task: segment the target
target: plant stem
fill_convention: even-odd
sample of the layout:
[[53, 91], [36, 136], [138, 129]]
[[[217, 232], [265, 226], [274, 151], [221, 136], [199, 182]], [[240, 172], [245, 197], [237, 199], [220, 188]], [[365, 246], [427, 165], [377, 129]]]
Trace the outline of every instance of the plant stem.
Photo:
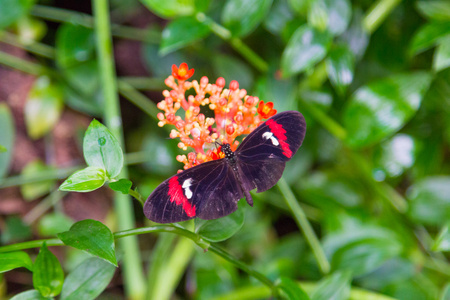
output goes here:
[[0, 51], [0, 64], [19, 70], [24, 72], [27, 73], [38, 76], [47, 73], [47, 69], [44, 67], [38, 64], [34, 63], [28, 61], [9, 54], [4, 52]]
[[364, 27], [369, 33], [373, 33], [384, 21], [392, 11], [402, 0], [379, 0], [375, 2], [369, 10], [362, 22]]
[[138, 91], [132, 86], [126, 82], [119, 81], [118, 85], [120, 94], [126, 98], [152, 118], [158, 121], [157, 115], [160, 111], [152, 101], [147, 97]]
[[29, 52], [47, 58], [52, 59], [55, 57], [55, 53], [54, 48], [45, 44], [39, 43], [33, 43], [28, 45], [24, 45], [16, 35], [10, 33], [5, 31], [1, 31], [0, 34], [0, 41], [11, 45], [20, 48], [24, 49]]
[[166, 88], [165, 84], [164, 83], [164, 79], [159, 78], [147, 77], [134, 77], [128, 76], [126, 77], [120, 77], [118, 83], [119, 81], [119, 90], [120, 88], [120, 84], [123, 83], [127, 84], [137, 90], [141, 90], [160, 91]]
[[200, 12], [196, 14], [196, 19], [200, 22], [208, 26], [212, 32], [224, 40], [230, 43], [230, 45], [246, 59], [258, 70], [263, 73], [267, 72], [269, 68], [267, 63], [257, 54], [251, 49], [243, 43], [241, 39], [232, 36], [231, 32], [227, 29], [214, 21], [203, 13]]
[[161, 273], [163, 273], [166, 268], [167, 262], [167, 253], [169, 253], [171, 247], [174, 240], [176, 236], [172, 234], [165, 233], [161, 233], [158, 237], [157, 242], [155, 246], [152, 250], [152, 254], [151, 259], [149, 266], [147, 280], [147, 294], [146, 299], [150, 300], [155, 299], [154, 296], [158, 287], [157, 283]]
[[[96, 45], [97, 55], [99, 63], [99, 73], [103, 89], [102, 90], [105, 101], [104, 117], [106, 125], [117, 139], [124, 149], [124, 141], [122, 129], [122, 122], [117, 91], [117, 86], [110, 29], [109, 11], [108, 0], [96, 0], [92, 2], [95, 19]], [[123, 270], [125, 291], [129, 299], [143, 299], [145, 294], [145, 284], [143, 276], [142, 264], [137, 237], [129, 237], [120, 241], [120, 247], [123, 252]], [[123, 230], [135, 227], [133, 207], [129, 197], [117, 192], [114, 195], [114, 202], [115, 210], [118, 220], [118, 228]], [[127, 168], [124, 166], [119, 176], [123, 178], [128, 178]]]
[[47, 196], [44, 199], [40, 200], [39, 204], [37, 205], [24, 216], [23, 219], [24, 223], [28, 224], [32, 224], [34, 222], [49, 209], [53, 206], [59, 201], [66, 195], [67, 195], [67, 192], [63, 192], [56, 189], [53, 191]]
[[338, 123], [330, 117], [324, 112], [319, 108], [313, 104], [309, 103], [306, 101], [301, 101], [301, 107], [305, 109], [309, 114], [335, 137], [342, 141], [346, 138], [347, 134], [346, 130]]
[[[94, 24], [94, 18], [91, 16], [86, 14], [48, 6], [38, 5], [34, 5], [31, 11], [31, 15], [44, 19], [56, 22], [65, 22], [80, 25], [89, 28], [93, 28]], [[121, 38], [141, 41], [149, 43], [159, 43], [161, 38], [159, 34], [153, 31], [131, 27], [114, 24], [111, 27], [112, 35]]]
[[[248, 266], [224, 250], [206, 241], [199, 235], [191, 231], [185, 229], [177, 225], [154, 225], [156, 226], [145, 227], [121, 231], [114, 233], [114, 239], [121, 239], [128, 237], [142, 234], [166, 232], [176, 234], [187, 238], [193, 241], [200, 247], [206, 251], [209, 250], [218, 255], [255, 278], [272, 290], [275, 287], [271, 280], [266, 277], [262, 274]], [[44, 240], [38, 240], [20, 243], [4, 246], [0, 246], [0, 253], [9, 252], [41, 247], [44, 242], [46, 242], [47, 246], [63, 246], [64, 244], [58, 239], [48, 239]]]
[[302, 231], [308, 244], [309, 244], [318, 264], [321, 271], [325, 274], [329, 273], [330, 269], [330, 265], [321, 246], [319, 241], [312, 228], [297, 200], [294, 195], [289, 186], [283, 178], [281, 178], [278, 183], [278, 186], [285, 199], [287, 204], [291, 210], [297, 223], [299, 227]]
[[[67, 177], [76, 171], [86, 167], [85, 165], [78, 165], [78, 166], [49, 170], [40, 171], [39, 174], [31, 175], [21, 175], [13, 176], [5, 178], [0, 178], [0, 189], [13, 186], [17, 186], [30, 183], [42, 182], [42, 181], [63, 179]], [[149, 153], [142, 151], [139, 152], [134, 152], [125, 154], [125, 163], [128, 165], [140, 163], [153, 159], [147, 155]]]
[[171, 254], [167, 251], [165, 255], [170, 255], [166, 263], [164, 268], [160, 269], [156, 281], [156, 285], [152, 295], [146, 299], [152, 300], [151, 299], [167, 300], [171, 299], [172, 295], [185, 271], [188, 264], [192, 258], [195, 249], [193, 243], [188, 239], [180, 236]]

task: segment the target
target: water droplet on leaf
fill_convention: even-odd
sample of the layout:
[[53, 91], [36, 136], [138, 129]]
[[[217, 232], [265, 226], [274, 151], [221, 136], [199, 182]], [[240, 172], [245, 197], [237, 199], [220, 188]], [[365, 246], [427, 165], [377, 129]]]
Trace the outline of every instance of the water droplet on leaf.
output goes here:
[[106, 139], [104, 137], [100, 137], [98, 140], [98, 142], [100, 146], [104, 146], [106, 143]]

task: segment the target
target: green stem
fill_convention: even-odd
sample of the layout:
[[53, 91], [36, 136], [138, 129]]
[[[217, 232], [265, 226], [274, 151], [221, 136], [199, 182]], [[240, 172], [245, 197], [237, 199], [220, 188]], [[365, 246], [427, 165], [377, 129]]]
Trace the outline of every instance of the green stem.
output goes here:
[[130, 195], [140, 202], [143, 208], [145, 201], [145, 200], [142, 196], [141, 194], [134, 190], [130, 189], [128, 193]]
[[[99, 71], [102, 88], [103, 96], [105, 100], [104, 117], [106, 125], [122, 146], [123, 150], [124, 141], [122, 129], [122, 122], [117, 91], [117, 85], [115, 71], [110, 25], [108, 0], [96, 0], [92, 2], [95, 19], [96, 45], [97, 55], [99, 63]], [[145, 285], [139, 248], [137, 237], [130, 237], [120, 241], [120, 247], [123, 252], [123, 270], [125, 291], [129, 299], [143, 299], [145, 294]], [[114, 202], [115, 210], [118, 220], [118, 229], [123, 230], [135, 227], [134, 215], [132, 203], [127, 195], [116, 192], [114, 195]], [[119, 176], [122, 178], [128, 178], [127, 168], [124, 167]]]
[[364, 27], [369, 33], [373, 33], [388, 16], [392, 11], [402, 0], [379, 0], [375, 2], [369, 10], [362, 22]]
[[37, 205], [24, 216], [23, 219], [24, 223], [28, 224], [32, 224], [34, 222], [48, 210], [64, 197], [68, 193], [66, 192], [62, 192], [57, 189], [53, 191], [47, 196], [44, 199], [40, 200], [39, 204]]
[[208, 26], [212, 32], [224, 40], [230, 43], [230, 45], [248, 61], [257, 69], [264, 74], [268, 71], [269, 67], [267, 63], [249, 47], [243, 43], [241, 39], [232, 36], [231, 32], [229, 30], [215, 22], [210, 18], [203, 13], [196, 13], [196, 19], [200, 22]]
[[[250, 286], [234, 290], [228, 293], [212, 297], [211, 300], [220, 300], [237, 299], [241, 300], [260, 299], [271, 299], [271, 290], [266, 287], [262, 286]], [[376, 293], [371, 291], [358, 288], [352, 287], [350, 291], [349, 300], [359, 300], [363, 299], [378, 300], [396, 300], [388, 296]], [[313, 282], [309, 282], [301, 281], [297, 282], [300, 287], [309, 294], [311, 295], [315, 289], [319, 286], [319, 283]]]
[[39, 43], [33, 43], [28, 45], [24, 45], [17, 36], [8, 32], [4, 31], [3, 31], [1, 32], [0, 33], [0, 41], [11, 45], [25, 50], [31, 53], [47, 58], [52, 59], [55, 57], [55, 53], [54, 48], [45, 44]]
[[[86, 167], [85, 165], [78, 165], [78, 166], [40, 171], [39, 174], [27, 175], [21, 175], [13, 176], [5, 178], [0, 178], [0, 189], [3, 188], [22, 185], [24, 184], [40, 182], [50, 180], [57, 180], [66, 178], [70, 175], [76, 171]], [[146, 151], [139, 151], [141, 152], [136, 152], [125, 154], [125, 164], [127, 165], [136, 164], [148, 161], [153, 158], [151, 158]]]
[[[56, 22], [64, 22], [76, 24], [89, 28], [93, 28], [94, 24], [94, 18], [91, 16], [86, 14], [58, 8], [40, 5], [34, 5], [31, 11], [31, 15], [44, 19]], [[124, 26], [116, 24], [111, 25], [111, 31], [113, 36], [122, 38], [141, 41], [149, 43], [159, 43], [160, 39], [161, 39], [160, 34], [153, 31]]]
[[167, 262], [167, 253], [169, 253], [171, 247], [174, 240], [176, 236], [172, 234], [165, 233], [161, 233], [158, 237], [157, 242], [155, 246], [152, 250], [152, 254], [148, 272], [147, 281], [147, 294], [146, 299], [150, 300], [155, 299], [154, 296], [158, 287], [157, 283], [160, 276], [166, 268]]
[[210, 245], [209, 249], [208, 250], [220, 256], [226, 260], [232, 263], [245, 272], [250, 275], [257, 279], [262, 283], [268, 287], [273, 291], [275, 287], [272, 281], [264, 275], [255, 270], [250, 267], [229, 254], [229, 253], [218, 247], [214, 245]]
[[347, 134], [346, 130], [338, 123], [330, 117], [328, 115], [315, 105], [307, 102], [308, 101], [301, 101], [301, 107], [305, 109], [307, 113], [308, 113], [318, 122], [334, 136], [342, 141], [346, 138]]
[[164, 79], [159, 78], [145, 77], [133, 77], [130, 76], [126, 77], [120, 77], [119, 80], [119, 90], [120, 88], [120, 83], [123, 83], [127, 84], [135, 89], [140, 90], [160, 91], [166, 88], [165, 84], [164, 83]]
[[285, 199], [287, 204], [291, 210], [299, 227], [302, 231], [308, 244], [309, 244], [318, 264], [321, 271], [325, 274], [329, 273], [330, 269], [330, 265], [321, 246], [319, 241], [312, 228], [297, 200], [294, 195], [289, 186], [283, 178], [281, 178], [278, 183], [278, 186]]
[[165, 268], [161, 269], [156, 280], [156, 285], [152, 295], [146, 299], [152, 299], [169, 300], [176, 288], [182, 276], [185, 272], [187, 265], [191, 260], [195, 250], [194, 245], [189, 239], [180, 236], [166, 264]]
[[160, 111], [152, 101], [129, 84], [127, 82], [119, 81], [118, 85], [120, 94], [131, 102], [143, 111], [148, 115], [158, 121], [157, 115]]
[[44, 67], [38, 64], [34, 63], [28, 61], [9, 54], [4, 52], [0, 51], [0, 64], [31, 74], [37, 76], [42, 75], [47, 73], [47, 69]]
[[[156, 226], [145, 227], [121, 231], [114, 233], [114, 238], [117, 239], [124, 239], [123, 238], [137, 235], [151, 233], [157, 233], [166, 232], [171, 233], [188, 238], [194, 242], [200, 247], [206, 251], [208, 250], [218, 255], [255, 278], [267, 286], [272, 290], [275, 287], [271, 280], [266, 277], [262, 274], [248, 266], [224, 250], [206, 241], [199, 235], [191, 231], [185, 229], [177, 225], [154, 225]], [[17, 251], [34, 248], [40, 248], [45, 241], [48, 246], [63, 246], [64, 244], [58, 239], [47, 239], [45, 240], [38, 240], [20, 243], [4, 246], [0, 246], [0, 253]]]

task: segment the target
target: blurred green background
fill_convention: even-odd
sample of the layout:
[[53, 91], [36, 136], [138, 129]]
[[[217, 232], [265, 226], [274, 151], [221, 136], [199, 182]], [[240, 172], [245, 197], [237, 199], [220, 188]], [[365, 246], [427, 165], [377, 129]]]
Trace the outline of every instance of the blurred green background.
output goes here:
[[[58, 191], [59, 181], [84, 166], [82, 150], [83, 134], [92, 119], [98, 118], [116, 134], [123, 132], [128, 176], [145, 198], [160, 183], [182, 167], [174, 158], [181, 153], [176, 141], [168, 139], [168, 130], [157, 127], [155, 104], [163, 98], [164, 80], [171, 73], [171, 65], [185, 62], [196, 71], [192, 79], [200, 80], [205, 74], [213, 83], [219, 77], [237, 81], [249, 94], [274, 103], [278, 111], [297, 110], [304, 114], [308, 127], [305, 140], [297, 155], [288, 163], [283, 177], [287, 185], [254, 195], [255, 207], [240, 206], [246, 221], [237, 233], [218, 245], [281, 286], [287, 299], [450, 299], [450, 163], [450, 1], [370, 0], [163, 0], [111, 0], [73, 1], [0, 0], [0, 245], [53, 237], [76, 222], [87, 218], [101, 221], [114, 231], [148, 225], [139, 203], [124, 196], [120, 200], [106, 187], [91, 193], [66, 193]], [[188, 240], [167, 233], [142, 236], [119, 245], [118, 255], [120, 268], [102, 281], [101, 299], [267, 299], [271, 292], [236, 266], [210, 253], [205, 253]], [[304, 228], [285, 201], [289, 187], [313, 227], [330, 267], [320, 266], [303, 234]], [[22, 268], [0, 274], [0, 298], [7, 298], [33, 288], [32, 273]], [[80, 251], [66, 247], [49, 248], [58, 258], [66, 274], [70, 274], [87, 256]], [[293, 281], [298, 281], [308, 295], [300, 295]], [[27, 250], [33, 260], [39, 252]], [[107, 36], [111, 29], [112, 40], [98, 38]]]

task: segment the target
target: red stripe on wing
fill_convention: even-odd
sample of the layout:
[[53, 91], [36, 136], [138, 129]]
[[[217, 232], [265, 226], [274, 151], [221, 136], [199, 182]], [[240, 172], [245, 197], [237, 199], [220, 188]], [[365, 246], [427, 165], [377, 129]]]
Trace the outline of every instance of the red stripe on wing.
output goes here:
[[170, 197], [170, 201], [173, 202], [175, 201], [176, 205], [182, 205], [182, 207], [186, 214], [190, 217], [194, 217], [196, 213], [196, 207], [191, 205], [188, 200], [185, 196], [183, 192], [182, 188], [178, 181], [178, 176], [173, 176], [169, 181], [169, 189], [168, 194]]
[[275, 136], [278, 140], [280, 144], [283, 151], [283, 153], [286, 157], [291, 158], [292, 156], [292, 152], [290, 148], [288, 143], [286, 142], [287, 138], [285, 134], [286, 130], [279, 124], [272, 119], [269, 119], [266, 123], [269, 127], [271, 131]]

